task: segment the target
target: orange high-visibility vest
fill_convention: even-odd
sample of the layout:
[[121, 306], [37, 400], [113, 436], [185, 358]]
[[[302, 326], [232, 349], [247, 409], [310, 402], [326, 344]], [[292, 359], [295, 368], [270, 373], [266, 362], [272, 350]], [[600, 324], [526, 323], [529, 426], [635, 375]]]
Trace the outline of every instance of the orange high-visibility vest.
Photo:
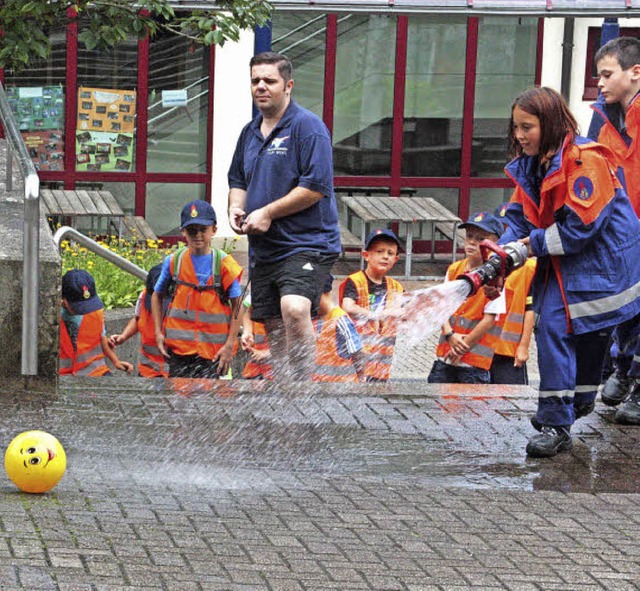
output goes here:
[[[463, 303], [449, 319], [453, 332], [460, 334], [470, 334], [484, 316], [484, 309], [488, 301], [482, 289], [474, 295], [469, 297]], [[471, 366], [489, 370], [493, 359], [496, 336], [500, 331], [494, 324], [467, 353], [461, 357], [460, 361]], [[467, 259], [463, 259], [450, 265], [447, 274], [449, 280], [453, 280], [466, 271]], [[452, 349], [441, 333], [436, 352], [437, 357], [444, 358]]]
[[[373, 321], [354, 322], [363, 343], [363, 350], [367, 358], [365, 369], [365, 376], [381, 380], [388, 380], [390, 375], [397, 333], [396, 321], [388, 320], [380, 322], [380, 328], [377, 332]], [[339, 285], [339, 302], [342, 304], [346, 282], [351, 278], [357, 290], [357, 306], [370, 310], [368, 283], [366, 274], [362, 271], [358, 271], [350, 276]], [[394, 301], [404, 290], [401, 284], [393, 278], [386, 277], [387, 292], [385, 302], [385, 308], [390, 307]]]
[[341, 307], [335, 307], [329, 314], [315, 322], [317, 332], [319, 328], [316, 345], [317, 349], [316, 358], [316, 369], [312, 377], [313, 381], [328, 382], [355, 382], [359, 381], [355, 367], [351, 359], [342, 357], [338, 352], [337, 343], [337, 330], [338, 318], [348, 315]]
[[522, 336], [525, 314], [530, 288], [536, 270], [536, 258], [528, 258], [524, 266], [510, 274], [505, 283], [506, 314], [501, 314], [496, 321], [496, 325], [501, 331], [494, 348], [496, 354], [512, 357], [516, 357], [516, 352]]
[[98, 377], [110, 371], [105, 362], [105, 358], [101, 344], [101, 338], [104, 326], [104, 319], [103, 310], [101, 309], [82, 316], [75, 349], [64, 321], [60, 320], [60, 352], [59, 375], [66, 375]]
[[146, 289], [142, 291], [141, 300], [142, 304], [138, 324], [138, 329], [140, 333], [140, 359], [138, 365], [138, 372], [140, 376], [148, 378], [164, 377], [168, 377], [168, 365], [167, 361], [161, 353], [157, 345], [152, 315], [146, 308], [144, 304], [146, 293]]
[[[255, 361], [249, 358], [243, 370], [242, 378], [257, 378], [261, 376], [265, 379], [273, 379], [271, 364], [266, 361]], [[264, 323], [252, 321], [252, 325], [254, 338], [254, 349], [264, 351], [269, 349], [266, 331]]]
[[[175, 294], [165, 316], [163, 324], [166, 347], [176, 354], [184, 356], [195, 355], [211, 360], [227, 341], [231, 314], [230, 305], [223, 304], [217, 293], [213, 275], [209, 279], [206, 286], [200, 286], [193, 266], [190, 251], [183, 251], [176, 279], [177, 284]], [[241, 278], [243, 269], [229, 254], [222, 259], [220, 267], [222, 288], [225, 292], [234, 280]], [[174, 277], [175, 253], [169, 266]]]

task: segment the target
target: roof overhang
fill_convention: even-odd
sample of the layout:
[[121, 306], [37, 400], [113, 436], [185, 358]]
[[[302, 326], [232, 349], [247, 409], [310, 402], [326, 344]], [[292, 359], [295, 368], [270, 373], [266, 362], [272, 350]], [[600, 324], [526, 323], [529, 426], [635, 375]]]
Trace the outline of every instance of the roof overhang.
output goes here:
[[[485, 15], [555, 17], [640, 17], [640, 0], [414, 0], [270, 0], [274, 7], [278, 10], [315, 11], [331, 13], [389, 13], [444, 14], [474, 16]], [[170, 0], [170, 4], [176, 9], [191, 10], [219, 9], [224, 6], [209, 0]]]

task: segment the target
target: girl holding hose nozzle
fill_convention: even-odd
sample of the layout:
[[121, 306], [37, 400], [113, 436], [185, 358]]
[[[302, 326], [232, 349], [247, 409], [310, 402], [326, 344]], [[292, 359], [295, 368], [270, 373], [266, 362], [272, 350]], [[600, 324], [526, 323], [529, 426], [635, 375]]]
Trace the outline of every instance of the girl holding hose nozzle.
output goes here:
[[529, 439], [525, 452], [531, 457], [549, 457], [572, 448], [571, 427], [575, 420], [592, 412], [610, 333], [616, 325], [640, 312], [640, 224], [626, 194], [612, 171], [611, 154], [606, 147], [578, 135], [577, 124], [562, 96], [551, 88], [529, 88], [517, 97], [512, 106], [509, 133], [510, 148], [515, 159], [504, 169], [517, 185], [504, 216], [508, 227], [499, 241], [502, 245], [518, 239], [528, 246], [530, 254], [537, 257], [537, 267], [533, 282], [533, 304], [536, 317], [535, 333], [540, 374], [538, 409], [531, 422], [538, 432]]

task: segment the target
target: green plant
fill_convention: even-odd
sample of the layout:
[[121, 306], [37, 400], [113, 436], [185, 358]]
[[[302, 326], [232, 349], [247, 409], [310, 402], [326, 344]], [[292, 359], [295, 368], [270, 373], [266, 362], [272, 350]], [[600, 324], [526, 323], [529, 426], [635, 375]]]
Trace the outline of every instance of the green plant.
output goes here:
[[[107, 309], [133, 306], [144, 286], [141, 280], [122, 270], [79, 244], [68, 241], [61, 242], [62, 272], [77, 268], [87, 270], [95, 279], [97, 292]], [[148, 240], [144, 243], [129, 241], [115, 236], [111, 236], [98, 242], [101, 246], [110, 250], [146, 270], [150, 269], [162, 261], [166, 255], [170, 254], [175, 248], [162, 246], [163, 240]]]

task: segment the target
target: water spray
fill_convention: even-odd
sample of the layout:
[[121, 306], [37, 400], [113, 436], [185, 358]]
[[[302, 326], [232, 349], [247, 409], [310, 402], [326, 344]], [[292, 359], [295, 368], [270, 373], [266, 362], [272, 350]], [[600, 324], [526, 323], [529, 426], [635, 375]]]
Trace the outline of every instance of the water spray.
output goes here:
[[471, 271], [459, 275], [456, 279], [466, 281], [470, 288], [469, 295], [474, 295], [482, 286], [496, 284], [498, 278], [505, 279], [510, 273], [524, 265], [528, 256], [528, 247], [522, 242], [511, 242], [501, 246], [489, 240], [483, 240], [479, 245], [483, 261], [481, 266]]

